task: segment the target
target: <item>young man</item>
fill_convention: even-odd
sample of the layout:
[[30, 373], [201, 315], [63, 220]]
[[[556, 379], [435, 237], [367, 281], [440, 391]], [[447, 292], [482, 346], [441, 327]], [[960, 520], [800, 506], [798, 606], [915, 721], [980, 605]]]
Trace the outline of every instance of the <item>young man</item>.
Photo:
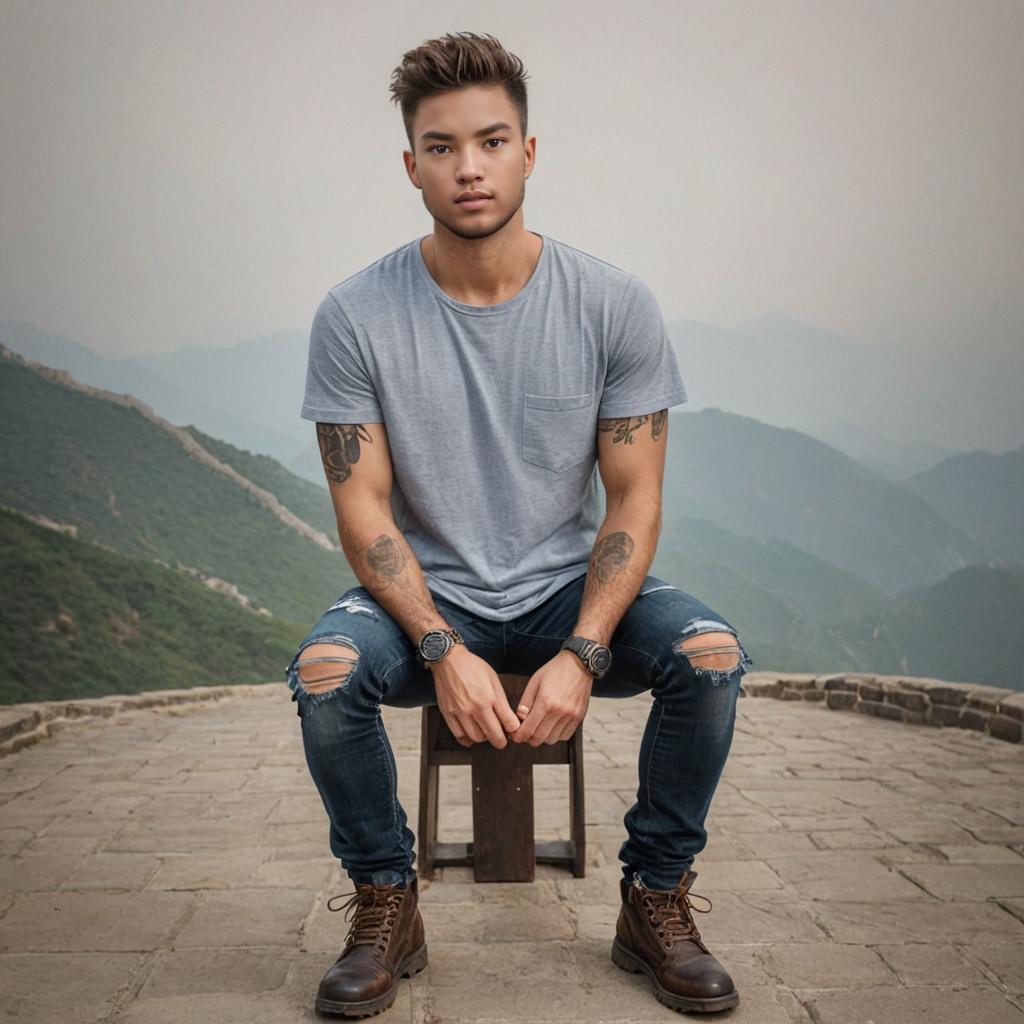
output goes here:
[[[343, 549], [362, 585], [345, 592], [311, 628], [287, 670], [308, 764], [330, 820], [330, 846], [355, 884], [353, 922], [344, 950], [320, 983], [316, 1006], [329, 1014], [368, 1015], [391, 1006], [400, 980], [427, 965], [411, 831], [397, 793], [395, 760], [381, 720], [380, 705], [411, 708], [436, 703], [460, 744], [554, 743], [569, 738], [587, 713], [590, 696], [623, 698], [650, 690], [655, 698], [640, 746], [637, 800], [624, 817], [622, 901], [611, 958], [625, 970], [646, 972], [660, 1001], [680, 1010], [723, 1010], [739, 1002], [731, 977], [700, 940], [689, 900], [693, 859], [706, 845], [704, 821], [731, 744], [741, 677], [751, 662], [730, 623], [696, 598], [648, 574], [659, 534], [669, 408], [687, 398], [654, 294], [632, 274], [523, 225], [525, 183], [535, 167], [536, 138], [529, 136], [523, 63], [492, 37], [457, 32], [408, 51], [391, 78], [409, 141], [404, 167], [433, 219], [433, 233], [407, 243], [330, 289], [313, 318], [303, 418], [314, 420]], [[529, 675], [521, 706], [510, 708], [497, 673]], [[601, 515], [595, 467], [607, 493]]]

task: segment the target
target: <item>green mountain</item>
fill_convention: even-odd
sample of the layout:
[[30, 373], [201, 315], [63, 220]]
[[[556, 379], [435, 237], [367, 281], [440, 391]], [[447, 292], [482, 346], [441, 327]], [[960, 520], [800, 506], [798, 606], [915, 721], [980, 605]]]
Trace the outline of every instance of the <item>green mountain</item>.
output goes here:
[[868, 670], [883, 673], [899, 673], [981, 683], [1024, 691], [1024, 634], [1019, 627], [1024, 618], [1024, 565], [999, 566], [971, 566], [958, 570], [934, 585], [918, 588], [894, 599], [888, 607], [845, 624], [842, 631], [850, 647], [858, 651]]
[[333, 539], [337, 534], [337, 525], [330, 495], [323, 483], [324, 475], [319, 459], [319, 449], [314, 443], [319, 471], [319, 484], [295, 475], [270, 456], [253, 453], [207, 435], [194, 426], [187, 426], [186, 430], [209, 452], [221, 461], [231, 466], [249, 480], [273, 494], [289, 509], [305, 521]]
[[357, 582], [335, 540], [290, 511], [277, 498], [207, 452], [187, 431], [167, 423], [134, 399], [92, 389], [59, 372], [27, 363], [0, 346], [0, 425], [6, 442], [0, 450], [0, 504], [76, 527], [78, 536], [120, 552], [186, 567], [233, 584], [257, 606], [290, 621], [311, 623], [337, 595]]
[[782, 540], [744, 537], [708, 521], [690, 518], [666, 507], [661, 537], [651, 573], [691, 594], [725, 618], [737, 629], [756, 670], [816, 671], [865, 670], [859, 651], [851, 648], [837, 625], [843, 620], [871, 615], [888, 606], [889, 597], [848, 571], [842, 570]]
[[[293, 332], [262, 339], [227, 350], [187, 346], [167, 354], [108, 358], [71, 339], [43, 331], [27, 321], [0, 321], [0, 344], [24, 357], [67, 372], [78, 382], [140, 399], [173, 423], [197, 423], [207, 432], [289, 460], [307, 443], [309, 425], [297, 418], [305, 372], [305, 338]], [[234, 383], [228, 390], [222, 385], [227, 379]]]
[[953, 456], [907, 480], [907, 486], [929, 503], [949, 522], [971, 536], [994, 559], [1024, 564], [1024, 445], [1013, 451], [998, 455], [983, 450]]
[[664, 502], [666, 510], [677, 508], [690, 517], [708, 519], [726, 529], [745, 536], [783, 540], [891, 594], [918, 585], [934, 582], [956, 569], [987, 559], [984, 550], [961, 530], [947, 523], [925, 500], [904, 485], [892, 482], [833, 448], [801, 433], [716, 409], [672, 415], [670, 422], [670, 455], [665, 473]]
[[0, 509], [0, 567], [5, 583], [0, 592], [0, 704], [137, 692], [158, 689], [278, 681], [306, 632], [305, 626], [257, 615], [192, 578], [141, 557], [129, 557], [38, 524], [10, 509]]

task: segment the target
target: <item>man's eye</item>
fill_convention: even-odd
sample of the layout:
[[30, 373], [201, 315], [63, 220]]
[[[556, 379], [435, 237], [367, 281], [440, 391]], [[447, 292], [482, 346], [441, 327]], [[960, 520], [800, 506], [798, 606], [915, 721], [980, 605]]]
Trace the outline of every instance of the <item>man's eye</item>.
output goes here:
[[[487, 140], [487, 144], [492, 142], [496, 142], [500, 144], [503, 144], [505, 140], [498, 138], [492, 138]], [[496, 147], [490, 147], [494, 149], [500, 148], [500, 145]]]
[[442, 148], [449, 148], [444, 144], [435, 144], [435, 145], [428, 147], [428, 152], [432, 152], [438, 150]]

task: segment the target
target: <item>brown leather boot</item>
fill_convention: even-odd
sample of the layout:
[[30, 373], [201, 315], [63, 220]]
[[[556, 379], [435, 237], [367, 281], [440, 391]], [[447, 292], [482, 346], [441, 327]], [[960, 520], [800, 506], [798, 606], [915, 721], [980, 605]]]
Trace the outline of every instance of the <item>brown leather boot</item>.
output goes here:
[[739, 997], [731, 977], [702, 942], [691, 911], [706, 913], [712, 909], [710, 900], [702, 896], [692, 895], [709, 903], [707, 910], [691, 906], [689, 890], [698, 873], [686, 870], [675, 890], [650, 890], [635, 872], [632, 884], [624, 878], [620, 880], [622, 904], [616, 927], [611, 956], [617, 966], [632, 973], [643, 972], [652, 980], [656, 999], [673, 1009], [685, 1011], [718, 1011], [738, 1006]]
[[407, 888], [358, 882], [355, 893], [344, 893], [354, 898], [336, 908], [328, 901], [329, 910], [337, 911], [354, 906], [355, 910], [345, 947], [322, 979], [316, 999], [316, 1009], [326, 1013], [363, 1017], [381, 1013], [394, 1003], [400, 977], [413, 977], [427, 966], [427, 949], [423, 922], [418, 907], [418, 877], [413, 877]]

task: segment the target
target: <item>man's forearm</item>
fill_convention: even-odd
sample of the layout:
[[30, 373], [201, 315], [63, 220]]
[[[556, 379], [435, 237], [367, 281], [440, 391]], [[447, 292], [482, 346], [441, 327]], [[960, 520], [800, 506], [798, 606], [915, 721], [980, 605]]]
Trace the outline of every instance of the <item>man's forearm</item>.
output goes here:
[[339, 535], [345, 555], [357, 577], [380, 605], [384, 607], [415, 643], [427, 629], [448, 628], [448, 623], [438, 611], [426, 583], [417, 558], [390, 514], [382, 510], [352, 517], [358, 525], [339, 524]]
[[648, 500], [625, 498], [608, 512], [598, 532], [591, 556], [579, 613], [573, 633], [608, 645], [619, 622], [636, 596], [654, 557], [661, 526], [660, 505]]

